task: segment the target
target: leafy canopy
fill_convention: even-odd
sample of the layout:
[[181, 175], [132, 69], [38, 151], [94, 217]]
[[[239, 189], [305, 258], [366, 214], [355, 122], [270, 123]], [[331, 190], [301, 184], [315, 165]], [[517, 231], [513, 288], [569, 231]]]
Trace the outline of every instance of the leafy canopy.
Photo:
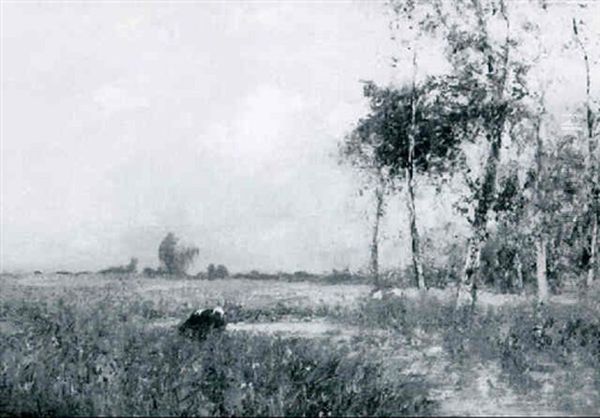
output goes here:
[[[362, 167], [374, 167], [386, 171], [391, 178], [402, 177], [409, 166], [409, 156], [410, 134], [414, 135], [415, 146], [414, 151], [414, 169], [419, 173], [440, 174], [462, 162], [460, 144], [464, 137], [461, 133], [466, 121], [465, 115], [458, 105], [443, 97], [444, 88], [438, 79], [431, 78], [425, 83], [415, 88], [414, 95], [411, 87], [380, 87], [372, 82], [367, 82], [364, 87], [364, 95], [370, 102], [370, 111], [368, 115], [360, 119], [357, 126], [347, 139], [346, 146], [349, 151], [355, 150], [356, 164]], [[414, 100], [415, 106], [415, 119], [413, 125], [412, 114], [412, 104]]]

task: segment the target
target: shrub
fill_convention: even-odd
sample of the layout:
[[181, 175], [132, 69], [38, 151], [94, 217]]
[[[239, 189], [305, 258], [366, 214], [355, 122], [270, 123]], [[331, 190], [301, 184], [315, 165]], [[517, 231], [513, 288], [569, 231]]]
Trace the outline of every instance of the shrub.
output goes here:
[[351, 272], [348, 267], [343, 270], [332, 269], [332, 272], [321, 277], [321, 281], [330, 284], [353, 283], [371, 283], [371, 279], [368, 275], [357, 272]]
[[125, 274], [129, 273], [132, 274], [137, 272], [138, 258], [132, 257], [128, 265], [122, 266], [110, 267], [99, 272], [101, 274]]
[[151, 268], [152, 267], [145, 267], [143, 270], [143, 275], [147, 277], [155, 277], [161, 274], [161, 273], [159, 270]]

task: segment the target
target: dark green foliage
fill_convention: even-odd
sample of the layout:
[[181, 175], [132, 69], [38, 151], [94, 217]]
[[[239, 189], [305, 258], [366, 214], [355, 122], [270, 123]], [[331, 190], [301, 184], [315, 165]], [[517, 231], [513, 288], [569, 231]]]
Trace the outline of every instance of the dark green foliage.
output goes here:
[[348, 147], [367, 143], [373, 150], [373, 157], [379, 167], [384, 167], [391, 177], [403, 177], [406, 169], [409, 165], [409, 134], [412, 129], [412, 121], [411, 104], [414, 98], [416, 108], [414, 132], [415, 142], [414, 166], [417, 173], [443, 174], [446, 168], [460, 161], [460, 144], [463, 139], [458, 133], [458, 129], [465, 121], [465, 115], [450, 108], [451, 103], [446, 101], [441, 90], [445, 82], [431, 78], [413, 93], [410, 88], [380, 87], [372, 82], [365, 83], [364, 94], [370, 101], [371, 112], [365, 117], [360, 119], [358, 125], [347, 140]]
[[135, 274], [137, 271], [138, 259], [134, 257], [130, 261], [128, 265], [115, 267], [111, 267], [100, 271], [99, 273], [104, 274]]
[[[583, 281], [589, 259], [589, 236], [586, 229], [590, 222], [589, 212], [585, 212], [584, 197], [585, 189], [582, 176], [584, 156], [578, 148], [578, 144], [569, 137], [559, 137], [556, 144], [548, 144], [545, 157], [550, 168], [539, 185], [543, 198], [536, 203], [530, 198], [535, 192], [536, 177], [535, 170], [527, 170], [523, 184], [519, 180], [516, 165], [507, 165], [506, 172], [500, 176], [498, 190], [492, 207], [496, 221], [496, 228], [490, 233], [481, 253], [481, 278], [484, 283], [504, 292], [519, 292], [521, 289], [515, 287], [515, 278], [521, 273], [525, 287], [535, 285], [536, 258], [533, 233], [542, 233], [548, 242], [547, 273], [550, 288], [555, 293], [559, 292], [565, 285]], [[533, 223], [535, 213], [539, 213], [538, 226]]]
[[157, 270], [150, 267], [145, 267], [143, 270], [143, 275], [150, 278], [158, 276], [161, 274], [160, 270]]

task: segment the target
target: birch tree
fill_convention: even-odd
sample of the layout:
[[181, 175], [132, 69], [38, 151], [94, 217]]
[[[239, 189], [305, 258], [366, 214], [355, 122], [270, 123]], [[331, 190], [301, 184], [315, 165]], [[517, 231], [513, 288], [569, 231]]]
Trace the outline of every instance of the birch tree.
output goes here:
[[[396, 29], [400, 29], [400, 20], [403, 16], [408, 23], [402, 29], [406, 35], [400, 42], [405, 51], [402, 51], [410, 63], [411, 72], [410, 79], [410, 123], [407, 130], [408, 147], [407, 162], [404, 175], [407, 198], [406, 202], [409, 216], [410, 243], [413, 269], [415, 277], [415, 281], [418, 288], [425, 288], [422, 260], [415, 202], [415, 186], [414, 182], [415, 166], [415, 142], [416, 120], [416, 88], [418, 67], [417, 42], [419, 38], [419, 26], [415, 15], [417, 6], [413, 0], [394, 3], [392, 8], [396, 19], [391, 23]], [[400, 61], [401, 57], [396, 56], [392, 58], [394, 68]], [[399, 35], [393, 35], [392, 39], [396, 40]]]
[[469, 238], [462, 277], [458, 285], [457, 306], [467, 303], [475, 304], [481, 248], [487, 237], [487, 228], [489, 213], [495, 199], [498, 167], [501, 159], [501, 149], [509, 120], [519, 117], [519, 100], [526, 95], [525, 78], [527, 67], [511, 57], [511, 51], [518, 46], [518, 40], [512, 36], [511, 20], [507, 2], [503, 0], [459, 0], [452, 2], [432, 1], [435, 14], [430, 17], [432, 32], [445, 43], [446, 56], [452, 68], [449, 78], [460, 99], [457, 104], [470, 119], [471, 128], [467, 134], [474, 138], [483, 137], [487, 152], [479, 178], [471, 182], [472, 213], [469, 219], [473, 232]]
[[395, 186], [392, 190], [399, 190], [401, 184], [406, 182], [409, 175], [412, 189], [406, 196], [408, 206], [413, 215], [409, 217], [409, 227], [412, 235], [411, 242], [413, 267], [415, 271], [415, 285], [420, 288], [425, 287], [425, 279], [417, 267], [420, 263], [418, 249], [418, 237], [416, 223], [415, 195], [413, 181], [416, 174], [426, 174], [436, 177], [455, 169], [463, 162], [459, 141], [461, 137], [454, 132], [461, 126], [462, 114], [445, 105], [448, 99], [444, 94], [445, 81], [432, 78], [420, 85], [399, 87], [379, 87], [373, 82], [365, 84], [364, 93], [370, 104], [370, 113], [361, 119], [350, 137], [346, 139], [347, 143], [363, 144], [363, 148], [370, 150], [373, 165], [384, 175], [386, 184]]
[[593, 108], [593, 102], [591, 90], [591, 61], [582, 28], [585, 24], [583, 20], [573, 17], [572, 20], [572, 27], [573, 33], [577, 46], [580, 51], [585, 70], [585, 134], [587, 141], [586, 168], [586, 179], [587, 209], [590, 215], [589, 242], [589, 262], [586, 277], [586, 286], [591, 286], [595, 278], [595, 273], [598, 255], [598, 223], [600, 215], [599, 194], [600, 196], [600, 178], [597, 151], [596, 126], [598, 117]]
[[373, 278], [374, 292], [381, 288], [379, 269], [379, 246], [380, 224], [385, 212], [385, 197], [388, 193], [390, 189], [390, 184], [385, 173], [385, 168], [375, 156], [375, 150], [377, 146], [377, 137], [372, 135], [359, 126], [359, 127], [346, 136], [345, 140], [340, 144], [339, 151], [341, 162], [348, 163], [362, 173], [364, 181], [363, 188], [373, 193], [374, 201], [374, 208], [372, 232], [372, 236], [370, 246], [370, 273]]

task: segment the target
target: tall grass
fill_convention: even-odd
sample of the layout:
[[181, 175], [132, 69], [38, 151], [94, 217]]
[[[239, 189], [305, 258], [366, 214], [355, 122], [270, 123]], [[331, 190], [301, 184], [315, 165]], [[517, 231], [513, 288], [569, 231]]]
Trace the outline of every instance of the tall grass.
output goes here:
[[235, 333], [215, 334], [202, 343], [181, 337], [171, 328], [149, 327], [144, 324], [161, 313], [153, 304], [129, 302], [117, 297], [106, 296], [89, 303], [59, 301], [3, 301], [1, 312], [3, 319], [19, 324], [20, 331], [1, 340], [0, 411], [2, 415], [34, 414], [39, 415], [278, 415], [310, 416], [327, 415], [398, 415], [431, 413], [435, 405], [427, 399], [427, 385], [415, 376], [388, 376], [379, 358], [365, 348], [357, 350], [347, 346], [299, 339], [284, 339]]

